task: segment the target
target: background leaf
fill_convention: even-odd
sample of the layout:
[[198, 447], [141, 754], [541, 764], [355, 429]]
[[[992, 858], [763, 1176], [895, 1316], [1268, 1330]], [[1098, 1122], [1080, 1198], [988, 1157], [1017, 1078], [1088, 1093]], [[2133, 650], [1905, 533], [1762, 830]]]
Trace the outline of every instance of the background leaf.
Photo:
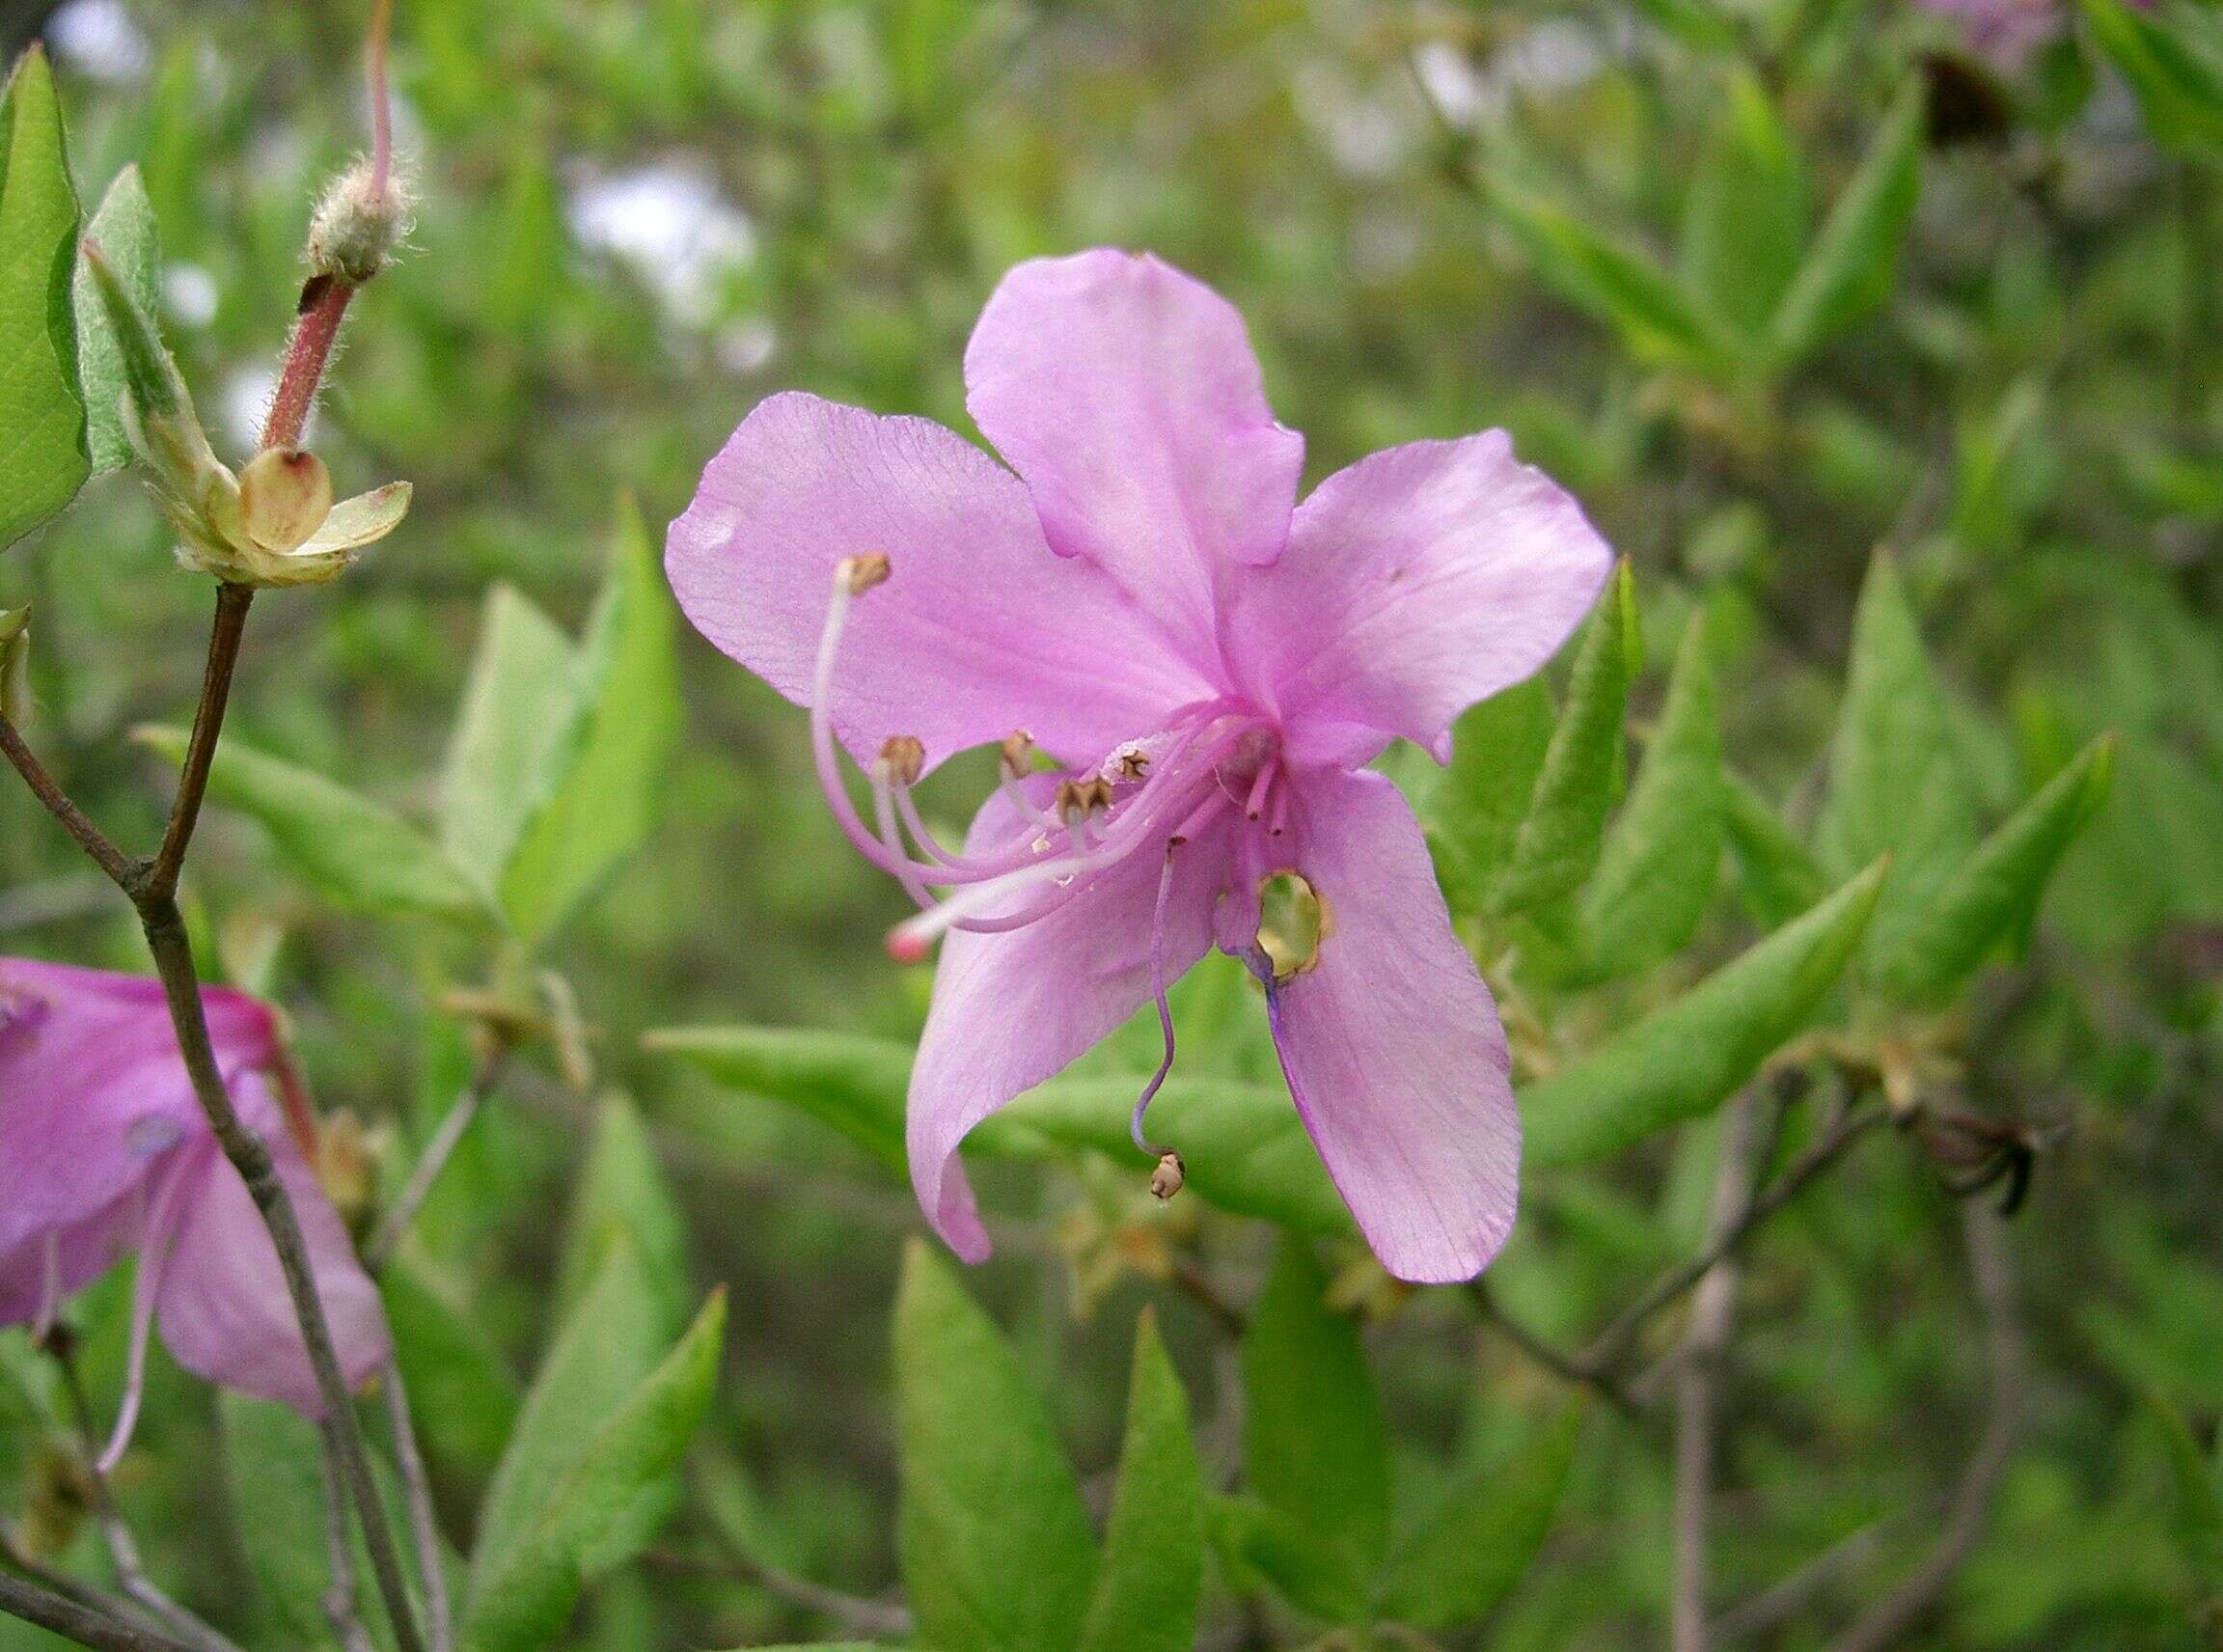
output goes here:
[[[129, 386], [122, 348], [89, 265], [81, 258], [75, 267], [72, 289], [77, 341], [77, 366], [86, 420], [86, 437], [91, 474], [96, 476], [124, 468], [133, 457], [120, 410]], [[160, 256], [157, 226], [137, 167], [133, 164], [119, 172], [84, 232], [145, 315], [153, 316], [159, 307]]]
[[77, 348], [70, 289], [80, 214], [69, 174], [61, 117], [45, 55], [35, 45], [16, 65], [0, 98], [0, 549], [20, 537], [69, 503], [89, 474], [83, 407], [77, 386]]
[[457, 724], [451, 740], [443, 780], [440, 841], [447, 854], [491, 895], [498, 890], [529, 818], [541, 807], [558, 780], [556, 768], [581, 690], [579, 667], [571, 643], [552, 620], [514, 588], [504, 584], [489, 592]]
[[1898, 256], [1918, 193], [1924, 101], [1921, 81], [1909, 78], [1888, 108], [1859, 167], [1840, 193], [1775, 316], [1772, 331], [1776, 355], [1787, 364], [1803, 358], [1884, 300], [1893, 285]]
[[1139, 1320], [1118, 1483], [1108, 1522], [1103, 1555], [1090, 1610], [1076, 1652], [1191, 1652], [1195, 1639], [1204, 1538], [1201, 1473], [1190, 1429], [1188, 1398], [1160, 1337], [1154, 1316], [1147, 1312]]

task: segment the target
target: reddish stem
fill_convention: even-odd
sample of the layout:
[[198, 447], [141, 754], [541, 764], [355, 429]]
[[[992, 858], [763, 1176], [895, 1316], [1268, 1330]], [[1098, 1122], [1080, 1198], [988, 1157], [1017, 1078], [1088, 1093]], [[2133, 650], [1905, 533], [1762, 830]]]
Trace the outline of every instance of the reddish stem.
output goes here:
[[263, 449], [298, 447], [354, 287], [337, 278], [317, 277], [304, 290], [305, 305], [298, 318], [262, 433]]

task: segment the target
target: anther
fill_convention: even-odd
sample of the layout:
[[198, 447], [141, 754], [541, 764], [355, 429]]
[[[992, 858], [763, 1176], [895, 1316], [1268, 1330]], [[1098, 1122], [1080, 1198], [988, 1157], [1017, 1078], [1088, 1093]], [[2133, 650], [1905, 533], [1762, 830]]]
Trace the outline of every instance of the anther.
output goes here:
[[895, 785], [909, 786], [917, 784], [922, 772], [925, 754], [922, 740], [911, 735], [895, 735], [885, 741], [879, 754], [878, 763], [886, 778]]
[[1167, 1149], [1160, 1158], [1148, 1183], [1150, 1193], [1161, 1201], [1167, 1201], [1180, 1192], [1185, 1184], [1185, 1166], [1180, 1154]]
[[1057, 815], [1061, 822], [1069, 826], [1079, 825], [1097, 813], [1108, 811], [1112, 801], [1111, 785], [1099, 777], [1092, 776], [1086, 779], [1062, 781], [1057, 786], [1055, 802]]
[[1013, 780], [1022, 780], [1032, 771], [1031, 758], [1035, 744], [1031, 736], [1026, 730], [1015, 730], [1004, 737], [1001, 744], [1001, 762], [1003, 775]]
[[892, 572], [892, 563], [886, 554], [874, 552], [842, 559], [837, 564], [836, 575], [853, 596], [859, 596], [888, 580]]

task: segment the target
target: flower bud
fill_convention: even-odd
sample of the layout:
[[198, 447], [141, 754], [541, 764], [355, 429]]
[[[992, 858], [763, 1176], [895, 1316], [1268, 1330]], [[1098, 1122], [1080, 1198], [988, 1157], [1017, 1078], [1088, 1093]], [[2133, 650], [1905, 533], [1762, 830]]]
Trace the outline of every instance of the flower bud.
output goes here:
[[390, 263], [393, 252], [412, 228], [409, 198], [401, 185], [390, 177], [381, 184], [369, 162], [358, 162], [331, 187], [313, 218], [307, 248], [308, 260], [316, 273], [360, 287]]
[[257, 454], [238, 475], [238, 490], [244, 529], [256, 546], [280, 556], [296, 550], [323, 525], [333, 507], [333, 492], [327, 468], [314, 454], [299, 448], [269, 448]]

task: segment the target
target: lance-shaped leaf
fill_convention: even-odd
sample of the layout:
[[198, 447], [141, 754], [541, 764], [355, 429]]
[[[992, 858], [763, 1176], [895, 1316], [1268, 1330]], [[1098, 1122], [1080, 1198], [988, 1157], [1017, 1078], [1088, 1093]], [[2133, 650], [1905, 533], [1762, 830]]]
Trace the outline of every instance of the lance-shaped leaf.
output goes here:
[[1096, 1543], [1044, 1396], [1028, 1378], [1002, 1333], [962, 1288], [948, 1263], [915, 1240], [906, 1253], [894, 1313], [893, 1345], [902, 1481], [898, 1529], [904, 1580], [921, 1641], [944, 1652], [1066, 1652], [1081, 1634], [1096, 1566]]
[[[565, 1472], [497, 1549], [482, 1528], [463, 1632], [467, 1652], [533, 1652], [553, 1642], [567, 1622], [588, 1579], [645, 1544], [649, 1534], [634, 1521], [644, 1496], [674, 1473], [714, 1392], [723, 1345], [726, 1308], [724, 1291], [714, 1291], [685, 1335], [587, 1437]], [[631, 1539], [621, 1550], [612, 1540], [629, 1532]]]
[[489, 592], [455, 730], [449, 746], [442, 787], [440, 840], [450, 856], [490, 893], [496, 889], [527, 822], [552, 784], [554, 763], [567, 734], [566, 718], [550, 714], [550, 706], [577, 703], [579, 664], [569, 637], [531, 600], [505, 583]]
[[1898, 256], [1918, 195], [1924, 100], [1920, 78], [1912, 78], [1896, 96], [1859, 166], [1836, 201], [1774, 317], [1771, 331], [1774, 354], [1785, 366], [1796, 363], [1882, 302], [1891, 291]]
[[1827, 875], [1771, 805], [1742, 778], [1732, 773], [1725, 776], [1726, 835], [1738, 871], [1740, 892], [1749, 912], [1766, 928], [1776, 929], [1820, 900], [1828, 889]]
[[1892, 951], [1878, 958], [1875, 974], [1880, 987], [1906, 1000], [1935, 1000], [1973, 973], [1998, 945], [2027, 932], [2051, 873], [2079, 832], [2103, 804], [2111, 784], [2114, 743], [2108, 735], [2096, 740], [1995, 830], [1910, 922]]
[[0, 96], [0, 549], [59, 511], [73, 498], [89, 473], [84, 412], [77, 382], [77, 347], [70, 290], [80, 211], [68, 171], [63, 124], [46, 59], [36, 43], [21, 59]]
[[1685, 283], [1754, 347], [1765, 340], [1769, 324], [1799, 265], [1807, 234], [1807, 189], [1798, 151], [1766, 89], [1748, 70], [1732, 74], [1724, 100], [1722, 124], [1693, 182], [1682, 223], [1679, 262]]
[[[382, 916], [423, 916], [483, 922], [492, 917], [481, 895], [435, 844], [390, 811], [313, 772], [227, 739], [218, 749], [210, 770], [209, 796], [253, 816], [264, 827], [281, 855], [324, 895], [348, 909]], [[182, 762], [188, 746], [187, 731], [172, 727], [145, 727], [134, 730], [134, 739], [173, 761]]]
[[2147, 15], [2119, 0], [2084, 0], [2083, 8], [2092, 38], [2119, 70], [2136, 97], [2155, 141], [2177, 153], [2212, 155], [2223, 150], [2223, 53], [2206, 56], [2191, 42], [2191, 30], [2203, 33], [2212, 54], [2223, 42], [2223, 34], [2206, 11], [2190, 7], [2173, 11], [2166, 18]]
[[1542, 1167], [1586, 1163], [1609, 1156], [1675, 1124], [1709, 1112], [1753, 1076], [1765, 1060], [1804, 1026], [1837, 979], [1870, 923], [1888, 864], [1879, 861], [1798, 920], [1762, 941], [1680, 998], [1521, 1093], [1527, 1163]]
[[2160, 1428], [2169, 1459], [2175, 1497], [2170, 1531], [2177, 1547], [2205, 1592], [2223, 1596], [2223, 1472], [2207, 1459], [2177, 1406], [2159, 1392], [2149, 1392], [2148, 1404]]
[[1623, 755], [1622, 723], [1629, 681], [1641, 662], [1632, 578], [1627, 562], [1622, 562], [1592, 618], [1574, 666], [1568, 700], [1547, 749], [1526, 813], [1515, 837], [1511, 856], [1492, 891], [1492, 909], [1500, 916], [1524, 911], [1572, 894], [1596, 867], [1605, 820], [1620, 785]]
[[1191, 1652], [1195, 1638], [1204, 1540], [1202, 1481], [1191, 1427], [1187, 1395], [1166, 1351], [1153, 1315], [1146, 1309], [1138, 1325], [1118, 1483], [1112, 1507], [1092, 1604], [1076, 1652]]
[[[93, 475], [106, 474], [126, 465], [133, 456], [121, 407], [128, 390], [124, 345], [90, 262], [80, 257], [73, 278], [73, 297], [78, 344], [78, 369], [87, 423], [87, 447]], [[137, 167], [131, 164], [117, 176], [86, 229], [86, 235], [143, 316], [152, 317], [158, 306], [159, 259], [157, 226]]]
[[1658, 725], [1625, 806], [1606, 840], [1596, 872], [1582, 893], [1583, 930], [1594, 972], [1606, 977], [1635, 976], [1683, 947], [1705, 914], [1715, 885], [1724, 833], [1726, 806], [1715, 685], [1702, 615], [1694, 613], [1686, 630]]
[[660, 1306], [665, 1335], [676, 1333], [693, 1294], [688, 1280], [685, 1224], [641, 1114], [626, 1096], [613, 1092], [598, 1102], [593, 1132], [577, 1183], [557, 1273], [557, 1303], [566, 1309], [591, 1286], [614, 1244], [630, 1244], [639, 1257], [645, 1281]]
[[1654, 258], [1586, 225], [1550, 201], [1502, 182], [1491, 190], [1492, 208], [1530, 257], [1539, 279], [1568, 300], [1617, 330], [1633, 354], [1656, 364], [1715, 370], [1734, 357], [1715, 322], [1675, 278]]
[[521, 1402], [521, 1386], [482, 1324], [442, 1281], [422, 1270], [406, 1250], [389, 1260], [379, 1275], [380, 1289], [414, 1413], [433, 1461], [475, 1484], [483, 1482], [497, 1466], [513, 1428]]
[[637, 507], [628, 499], [621, 503], [611, 567], [584, 646], [575, 720], [556, 763], [557, 779], [526, 826], [501, 881], [502, 902], [520, 937], [532, 943], [546, 938], [604, 878], [646, 839], [661, 800], [663, 771], [677, 738], [680, 720], [672, 598]]
[[1245, 1395], [1244, 1456], [1248, 1489], [1267, 1505], [1288, 1517], [1342, 1556], [1363, 1576], [1381, 1564], [1389, 1535], [1389, 1464], [1386, 1427], [1353, 1317], [1329, 1308], [1329, 1283], [1305, 1240], [1287, 1236], [1243, 1336], [1241, 1355]]
[[[643, 1035], [645, 1050], [683, 1058], [721, 1084], [775, 1100], [819, 1119], [898, 1173], [905, 1168], [904, 1105], [915, 1048], [905, 1041], [811, 1030], [739, 1026], [659, 1029]], [[685, 1123], [683, 1112], [672, 1115]]]
[[1880, 551], [1872, 562], [1855, 616], [1849, 682], [1832, 741], [1828, 796], [1817, 830], [1822, 859], [1841, 878], [1884, 853], [1893, 856], [1893, 873], [1878, 912], [1871, 941], [1872, 956], [1891, 953], [1976, 846], [1978, 827], [1974, 794], [1954, 740], [1943, 692], [1931, 669], [1893, 559]]
[[1257, 1593], [1271, 1589], [1304, 1611], [1335, 1623], [1355, 1625], [1368, 1621], [1372, 1609], [1367, 1576], [1355, 1556], [1296, 1516], [1252, 1497], [1214, 1498], [1207, 1514], [1207, 1532], [1225, 1571], [1243, 1592]]
[[1543, 1543], [1565, 1488], [1579, 1431], [1581, 1409], [1578, 1402], [1537, 1431], [1510, 1460], [1467, 1473], [1396, 1547], [1383, 1583], [1381, 1609], [1385, 1617], [1424, 1630], [1439, 1631], [1475, 1620], [1494, 1608], [1525, 1576]]
[[1522, 821], [1525, 818], [1553, 728], [1551, 697], [1540, 674], [1469, 708], [1454, 723], [1452, 759], [1427, 793], [1422, 818], [1447, 897], [1455, 912], [1470, 914], [1486, 911], [1494, 884], [1511, 855]]

